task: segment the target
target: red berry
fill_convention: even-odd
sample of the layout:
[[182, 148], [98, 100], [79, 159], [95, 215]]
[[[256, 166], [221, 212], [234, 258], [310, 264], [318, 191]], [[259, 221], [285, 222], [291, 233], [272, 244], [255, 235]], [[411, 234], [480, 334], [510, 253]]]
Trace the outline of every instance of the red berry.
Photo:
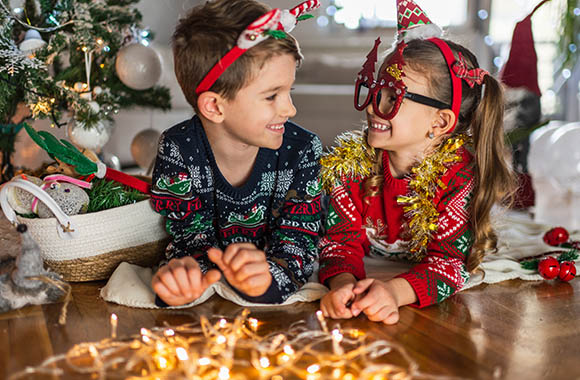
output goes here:
[[560, 270], [558, 275], [559, 279], [566, 282], [571, 280], [575, 277], [576, 273], [576, 268], [573, 261], [565, 261], [560, 264]]
[[546, 244], [553, 246], [557, 246], [564, 243], [568, 241], [569, 237], [569, 233], [565, 228], [561, 227], [556, 227], [551, 229], [545, 233], [543, 239]]
[[553, 279], [557, 277], [560, 271], [560, 264], [555, 258], [551, 257], [547, 257], [539, 262], [538, 267], [538, 271], [541, 276], [546, 279], [549, 280]]

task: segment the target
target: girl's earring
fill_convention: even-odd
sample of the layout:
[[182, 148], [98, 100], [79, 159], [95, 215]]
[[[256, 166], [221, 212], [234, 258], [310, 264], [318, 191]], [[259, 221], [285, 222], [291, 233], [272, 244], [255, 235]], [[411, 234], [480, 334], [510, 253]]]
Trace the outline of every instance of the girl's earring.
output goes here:
[[434, 135], [433, 131], [430, 131], [428, 135], [429, 139], [434, 139], [435, 135]]

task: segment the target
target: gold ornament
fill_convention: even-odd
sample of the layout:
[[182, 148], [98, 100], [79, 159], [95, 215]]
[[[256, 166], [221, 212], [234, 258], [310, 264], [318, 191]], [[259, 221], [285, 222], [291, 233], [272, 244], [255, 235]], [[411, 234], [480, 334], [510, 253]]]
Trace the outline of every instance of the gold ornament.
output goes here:
[[447, 187], [440, 180], [452, 164], [462, 161], [462, 156], [458, 152], [459, 148], [466, 144], [471, 144], [471, 138], [466, 135], [458, 135], [448, 139], [440, 145], [436, 151], [413, 168], [409, 184], [410, 192], [405, 196], [399, 196], [397, 200], [398, 204], [404, 205], [403, 209], [408, 221], [408, 230], [411, 237], [409, 249], [413, 256], [413, 260], [420, 261], [425, 257], [427, 245], [431, 239], [432, 235], [438, 228], [439, 213], [432, 202], [439, 188], [443, 190]]

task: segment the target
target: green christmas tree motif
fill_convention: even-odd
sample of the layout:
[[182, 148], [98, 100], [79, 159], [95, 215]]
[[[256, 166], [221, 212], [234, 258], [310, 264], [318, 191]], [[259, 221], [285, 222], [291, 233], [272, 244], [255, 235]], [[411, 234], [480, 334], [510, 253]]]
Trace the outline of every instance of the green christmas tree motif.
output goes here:
[[330, 229], [337, 224], [341, 222], [341, 218], [339, 216], [336, 212], [333, 205], [332, 204], [329, 206], [329, 210], [326, 221], [326, 230]]
[[322, 189], [322, 185], [321, 181], [317, 180], [312, 180], [307, 182], [306, 192], [309, 196], [313, 197], [317, 196], [321, 193]]
[[444, 282], [440, 281], [437, 281], [437, 289], [438, 293], [437, 298], [437, 302], [440, 302], [451, 296], [453, 292], [453, 288]]
[[190, 226], [185, 229], [185, 232], [193, 234], [197, 234], [203, 232], [207, 230], [211, 227], [212, 222], [209, 220], [204, 221], [204, 217], [200, 214], [196, 214]]
[[228, 220], [230, 226], [233, 225], [237, 225], [245, 227], [255, 227], [261, 224], [264, 220], [266, 207], [263, 205], [258, 206], [254, 205], [249, 214], [243, 215], [236, 213], [230, 213], [227, 220]]
[[156, 187], [161, 190], [166, 190], [174, 194], [183, 196], [191, 191], [192, 185], [192, 179], [188, 178], [187, 173], [179, 173], [177, 176], [170, 178], [163, 177], [159, 178], [156, 184]]

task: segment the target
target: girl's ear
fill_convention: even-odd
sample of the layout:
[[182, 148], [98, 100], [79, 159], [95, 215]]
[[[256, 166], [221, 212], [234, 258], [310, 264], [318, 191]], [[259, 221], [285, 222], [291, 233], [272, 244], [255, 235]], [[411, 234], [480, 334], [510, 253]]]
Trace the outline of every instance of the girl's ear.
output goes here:
[[223, 104], [224, 100], [220, 95], [214, 92], [210, 91], [206, 91], [199, 95], [197, 101], [197, 106], [200, 114], [204, 117], [212, 122], [217, 123], [223, 122], [225, 115]]
[[441, 136], [449, 132], [451, 128], [455, 123], [456, 118], [454, 113], [449, 109], [440, 109], [436, 114], [436, 118], [433, 123], [432, 127], [433, 129], [433, 133], [435, 137]]

